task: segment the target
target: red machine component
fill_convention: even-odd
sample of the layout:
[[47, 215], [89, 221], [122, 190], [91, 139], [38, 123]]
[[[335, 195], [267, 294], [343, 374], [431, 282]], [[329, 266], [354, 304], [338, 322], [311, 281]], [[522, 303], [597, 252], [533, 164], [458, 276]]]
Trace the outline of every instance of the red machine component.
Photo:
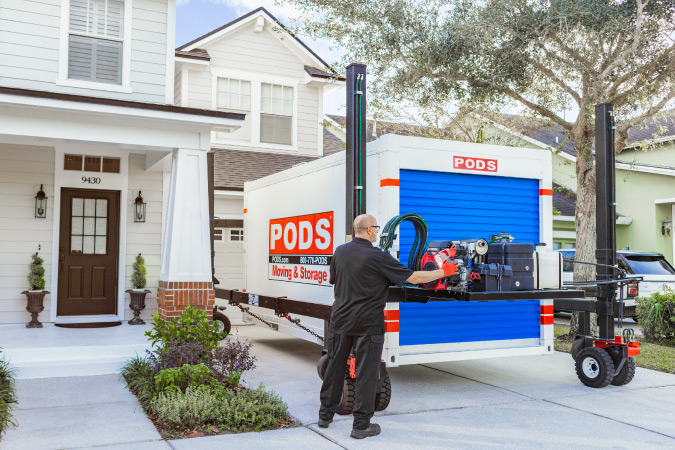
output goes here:
[[[435, 254], [424, 254], [421, 261], [421, 266], [422, 270], [427, 271], [441, 269], [444, 263], [456, 256], [456, 248], [454, 244], [452, 246], [444, 249]], [[422, 285], [429, 289], [448, 289], [447, 285], [442, 282], [446, 279], [442, 278]]]
[[626, 342], [622, 336], [616, 335], [614, 341], [608, 340], [593, 339], [594, 346], [603, 349], [611, 345], [620, 346], [627, 346], [628, 358], [636, 356], [640, 354], [639, 342], [632, 340]]

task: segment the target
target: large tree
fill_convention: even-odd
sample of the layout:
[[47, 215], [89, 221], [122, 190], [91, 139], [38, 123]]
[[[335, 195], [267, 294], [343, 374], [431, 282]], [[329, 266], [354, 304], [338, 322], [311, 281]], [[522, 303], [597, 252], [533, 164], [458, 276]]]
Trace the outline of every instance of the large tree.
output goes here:
[[[595, 261], [595, 174], [592, 149], [594, 142], [594, 105], [601, 102], [614, 103], [618, 124], [616, 135], [616, 153], [623, 149], [630, 129], [664, 109], [675, 96], [675, 2], [671, 0], [374, 0], [367, 1], [285, 0], [300, 8], [303, 14], [299, 23], [303, 31], [315, 37], [332, 39], [346, 51], [345, 61], [364, 61], [376, 79], [378, 92], [396, 98], [411, 98], [420, 105], [447, 100], [459, 102], [474, 107], [493, 107], [513, 102], [565, 128], [576, 149], [577, 197], [576, 219], [578, 260]], [[566, 121], [559, 112], [572, 102], [579, 111], [575, 121]], [[577, 265], [574, 279], [594, 278], [593, 267]]]

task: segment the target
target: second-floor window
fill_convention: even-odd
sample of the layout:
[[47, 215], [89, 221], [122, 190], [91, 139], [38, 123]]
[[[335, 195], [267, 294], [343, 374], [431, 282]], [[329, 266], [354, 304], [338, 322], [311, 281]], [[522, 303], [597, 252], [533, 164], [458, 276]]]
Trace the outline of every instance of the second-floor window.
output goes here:
[[260, 141], [264, 143], [280, 144], [285, 145], [292, 145], [293, 107], [293, 93], [294, 89], [291, 87], [266, 83], [261, 83], [261, 102]]
[[68, 43], [68, 78], [110, 84], [122, 84], [122, 77], [124, 14], [124, 0], [70, 0], [69, 32]]
[[217, 95], [217, 108], [224, 109], [231, 109], [243, 111], [250, 111], [251, 107], [251, 82], [229, 78], [218, 78]]

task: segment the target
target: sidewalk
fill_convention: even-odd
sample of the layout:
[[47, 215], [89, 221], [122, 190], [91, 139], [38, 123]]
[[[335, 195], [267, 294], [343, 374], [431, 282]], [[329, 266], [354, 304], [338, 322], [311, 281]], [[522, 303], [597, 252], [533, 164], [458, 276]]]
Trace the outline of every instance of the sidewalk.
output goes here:
[[320, 381], [314, 368], [321, 351], [316, 345], [257, 326], [247, 326], [232, 330], [242, 338], [249, 338], [254, 344], [252, 351], [258, 358], [258, 368], [244, 380], [255, 387], [260, 382], [283, 395], [292, 415], [303, 424], [292, 429], [167, 441], [163, 441], [132, 395], [124, 387], [124, 381], [117, 375], [18, 380], [20, 405], [14, 411], [20, 427], [8, 431], [0, 444], [1, 450], [98, 448], [109, 449], [170, 449], [201, 450], [229, 448], [254, 449], [383, 449], [512, 448], [517, 449], [568, 448], [675, 448], [675, 376], [638, 368], [634, 381], [626, 387], [611, 386], [599, 390], [585, 387], [577, 380], [571, 356], [564, 354], [407, 366], [390, 370], [394, 392], [388, 410], [376, 414], [374, 421], [382, 426], [382, 435], [364, 440], [350, 439], [351, 417], [337, 416], [328, 430], [316, 427]]

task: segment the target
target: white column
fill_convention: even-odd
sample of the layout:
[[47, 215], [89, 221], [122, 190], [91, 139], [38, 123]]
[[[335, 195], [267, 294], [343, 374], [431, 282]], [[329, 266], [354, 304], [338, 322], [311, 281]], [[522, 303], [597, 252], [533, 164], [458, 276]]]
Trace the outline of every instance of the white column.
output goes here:
[[200, 150], [178, 149], [173, 152], [172, 168], [164, 238], [160, 280], [167, 282], [212, 282], [210, 251], [210, 237], [208, 191], [207, 153]]

